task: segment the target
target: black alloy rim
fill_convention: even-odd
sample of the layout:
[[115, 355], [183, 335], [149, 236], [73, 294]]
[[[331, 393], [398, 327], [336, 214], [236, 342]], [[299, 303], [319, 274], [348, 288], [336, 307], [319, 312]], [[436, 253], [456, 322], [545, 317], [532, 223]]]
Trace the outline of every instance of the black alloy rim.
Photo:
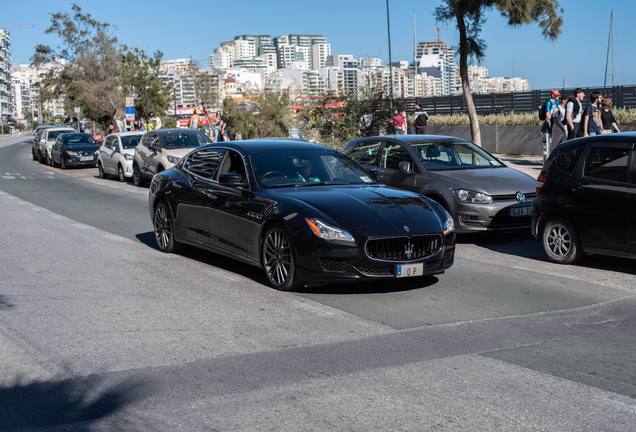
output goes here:
[[172, 234], [172, 223], [168, 207], [162, 203], [158, 205], [155, 214], [155, 219], [154, 223], [155, 235], [158, 246], [163, 250], [169, 247]]
[[266, 273], [271, 282], [277, 286], [283, 285], [288, 279], [292, 270], [292, 255], [291, 246], [285, 233], [279, 228], [275, 228], [269, 232], [264, 245], [264, 257]]

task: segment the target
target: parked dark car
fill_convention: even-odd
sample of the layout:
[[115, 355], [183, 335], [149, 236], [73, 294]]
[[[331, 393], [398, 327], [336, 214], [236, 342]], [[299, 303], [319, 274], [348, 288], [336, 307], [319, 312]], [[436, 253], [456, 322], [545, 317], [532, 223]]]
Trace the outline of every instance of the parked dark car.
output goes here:
[[42, 136], [44, 129], [58, 127], [54, 124], [52, 125], [41, 125], [37, 126], [35, 131], [33, 133], [33, 138], [31, 152], [31, 156], [32, 160], [37, 161], [39, 160], [39, 155], [40, 149], [39, 151], [40, 140]]
[[87, 166], [95, 166], [97, 162], [97, 152], [100, 146], [90, 134], [84, 133], [65, 133], [58, 136], [52, 147], [51, 154], [51, 165], [54, 166], [60, 165], [63, 170], [68, 167]]
[[452, 218], [440, 205], [420, 195], [387, 187], [378, 182], [364, 169], [337, 151], [320, 145], [297, 141], [264, 140], [224, 142], [203, 146], [189, 153], [170, 169], [155, 175], [150, 186], [149, 209], [159, 250], [172, 253], [185, 243], [220, 253], [264, 269], [270, 284], [281, 290], [295, 289], [303, 284], [316, 285], [332, 282], [347, 282], [442, 274], [454, 261], [455, 234]]
[[586, 253], [598, 254], [636, 258], [636, 196], [634, 187], [636, 183], [636, 162], [635, 153], [636, 133], [619, 133], [583, 138], [560, 144], [551, 153], [536, 183], [537, 196], [533, 204], [532, 233], [541, 243], [548, 258], [555, 263], [573, 263]]
[[428, 135], [405, 135], [362, 138], [350, 141], [343, 152], [372, 172], [386, 185], [419, 193], [438, 202], [453, 216], [458, 233], [494, 230], [528, 229], [531, 223], [531, 207], [535, 194], [535, 180], [528, 175], [507, 166], [488, 152], [468, 141], [456, 137]]

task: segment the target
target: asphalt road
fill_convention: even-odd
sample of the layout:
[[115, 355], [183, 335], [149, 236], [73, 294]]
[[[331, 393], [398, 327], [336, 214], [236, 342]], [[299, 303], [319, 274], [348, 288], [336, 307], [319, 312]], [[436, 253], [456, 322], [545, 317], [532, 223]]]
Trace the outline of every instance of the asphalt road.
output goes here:
[[557, 266], [546, 261], [538, 243], [527, 232], [460, 237], [455, 266], [437, 278], [319, 287], [288, 294], [268, 288], [261, 270], [192, 248], [175, 256], [156, 251], [147, 206], [147, 189], [117, 182], [116, 178], [98, 179], [96, 169], [60, 170], [41, 165], [29, 159], [30, 137], [0, 139], [0, 278], [0, 430], [248, 430], [252, 431], [397, 430], [633, 430], [636, 423], [636, 370], [632, 356], [636, 347], [636, 273], [633, 261], [593, 256], [576, 266]]

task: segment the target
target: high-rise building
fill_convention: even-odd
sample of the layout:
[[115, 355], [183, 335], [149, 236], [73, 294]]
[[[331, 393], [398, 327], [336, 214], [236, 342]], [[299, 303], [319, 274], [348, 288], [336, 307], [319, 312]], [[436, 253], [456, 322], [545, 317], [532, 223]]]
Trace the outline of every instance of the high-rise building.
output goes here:
[[345, 94], [354, 95], [358, 93], [358, 61], [351, 55], [339, 55], [336, 54], [328, 56], [325, 65], [328, 69], [330, 67], [337, 68], [342, 71], [342, 81], [343, 91]]
[[11, 71], [11, 45], [9, 32], [4, 30], [0, 29], [0, 114], [2, 117], [3, 122], [14, 113], [13, 93]]
[[451, 95], [459, 93], [461, 88], [459, 81], [457, 66], [455, 63], [455, 55], [453, 47], [448, 47], [444, 41], [435, 41], [431, 42], [418, 42], [416, 49], [416, 57], [417, 73], [425, 72], [429, 75], [437, 75], [432, 69], [437, 69], [440, 78], [442, 82], [442, 95]]
[[[287, 34], [274, 38], [274, 44], [276, 48], [278, 56], [278, 69], [294, 67], [301, 67], [305, 70], [317, 70], [323, 65], [314, 63], [314, 55], [313, 46], [323, 44], [328, 46], [326, 38], [320, 35]], [[316, 53], [318, 62], [320, 62], [320, 48], [318, 48]], [[323, 58], [327, 56], [326, 52], [327, 48], [323, 47]]]

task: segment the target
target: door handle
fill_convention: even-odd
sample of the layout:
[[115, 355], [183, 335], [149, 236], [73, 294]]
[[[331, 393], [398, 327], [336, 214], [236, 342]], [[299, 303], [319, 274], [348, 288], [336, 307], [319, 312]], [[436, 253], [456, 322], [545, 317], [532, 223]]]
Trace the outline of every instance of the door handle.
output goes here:
[[206, 191], [205, 193], [208, 198], [216, 200], [217, 198], [218, 200], [218, 197], [210, 192], [211, 191]]
[[173, 187], [178, 188], [183, 188], [183, 186], [182, 186], [178, 183], [173, 183]]
[[573, 192], [578, 193], [582, 193], [583, 191], [583, 186], [580, 184], [573, 184], [575, 185], [571, 185], [570, 190]]

